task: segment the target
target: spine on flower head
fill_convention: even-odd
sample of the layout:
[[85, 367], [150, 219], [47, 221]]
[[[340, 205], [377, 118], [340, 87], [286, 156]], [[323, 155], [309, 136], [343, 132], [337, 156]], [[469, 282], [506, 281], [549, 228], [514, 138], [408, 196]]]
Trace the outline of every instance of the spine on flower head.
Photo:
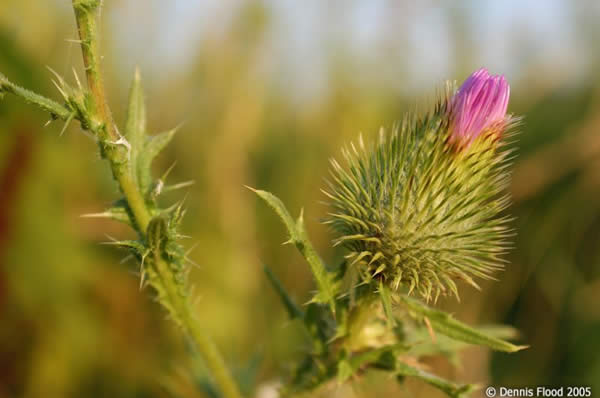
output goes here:
[[416, 292], [426, 299], [433, 299], [449, 293], [458, 296], [456, 281], [460, 280], [478, 288], [476, 278], [492, 279], [492, 274], [503, 267], [502, 255], [509, 246], [508, 217], [501, 215], [510, 202], [504, 190], [508, 181], [507, 166], [509, 152], [500, 141], [507, 136], [516, 119], [506, 113], [510, 91], [504, 76], [491, 76], [485, 68], [472, 74], [453, 95], [444, 97], [430, 113], [419, 116], [408, 116], [391, 132], [382, 132], [378, 144], [368, 146], [361, 141], [342, 152], [348, 165], [344, 167], [332, 160], [332, 179], [326, 192], [330, 200], [332, 210], [327, 221], [337, 233], [336, 243], [344, 245], [349, 251], [347, 257], [350, 269], [357, 271], [364, 283], [386, 284], [394, 289], [406, 288], [408, 292]]

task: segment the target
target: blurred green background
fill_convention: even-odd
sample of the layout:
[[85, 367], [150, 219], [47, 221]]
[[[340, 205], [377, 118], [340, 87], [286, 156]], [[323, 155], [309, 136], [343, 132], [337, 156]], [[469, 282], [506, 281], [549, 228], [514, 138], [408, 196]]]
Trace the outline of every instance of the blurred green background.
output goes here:
[[[307, 300], [313, 283], [307, 266], [291, 246], [281, 246], [286, 234], [278, 219], [243, 184], [273, 191], [296, 214], [303, 205], [310, 235], [326, 261], [341, 255], [330, 247], [331, 234], [319, 221], [327, 211], [321, 191], [330, 156], [338, 156], [340, 146], [362, 133], [371, 138], [381, 126], [390, 126], [418, 103], [432, 98], [445, 79], [463, 80], [471, 71], [482, 66], [506, 75], [512, 87], [511, 113], [525, 115], [511, 189], [517, 234], [508, 266], [497, 282], [485, 282], [481, 293], [463, 285], [461, 304], [449, 298], [438, 304], [468, 323], [507, 323], [519, 329], [530, 349], [516, 354], [493, 354], [478, 347], [465, 351], [459, 369], [436, 357], [427, 361], [433, 370], [456, 380], [506, 386], [589, 385], [600, 396], [600, 71], [600, 3], [594, 1], [516, 0], [501, 2], [462, 1], [450, 6], [441, 2], [357, 1], [217, 1], [105, 0], [102, 18], [104, 69], [115, 120], [122, 124], [129, 82], [139, 64], [146, 88], [150, 130], [158, 133], [184, 122], [181, 132], [156, 164], [157, 173], [177, 160], [173, 180], [196, 180], [187, 197], [186, 247], [197, 246], [190, 256], [200, 265], [192, 271], [199, 317], [221, 347], [232, 366], [261, 397], [300, 354], [304, 343], [297, 324], [291, 323], [261, 272], [262, 263], [271, 266], [300, 303]], [[98, 244], [107, 237], [129, 238], [133, 233], [117, 223], [80, 218], [81, 214], [101, 211], [119, 194], [93, 142], [74, 124], [59, 138], [60, 124], [44, 126], [48, 116], [8, 95], [0, 103], [0, 397], [203, 397], [204, 370], [148, 291], [139, 292], [135, 263], [121, 261], [126, 254]], [[82, 72], [72, 12], [68, 0], [3, 0], [0, 9], [0, 71], [19, 84], [58, 99], [47, 65], [73, 82], [71, 66]], [[328, 394], [339, 397], [439, 397], [436, 391], [415, 381], [398, 388], [393, 381], [376, 375]], [[164, 198], [167, 204], [181, 195]]]

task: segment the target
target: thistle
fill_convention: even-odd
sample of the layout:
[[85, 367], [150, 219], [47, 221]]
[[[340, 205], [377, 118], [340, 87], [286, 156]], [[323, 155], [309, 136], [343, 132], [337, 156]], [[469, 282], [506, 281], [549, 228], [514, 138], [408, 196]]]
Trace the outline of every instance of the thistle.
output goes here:
[[106, 97], [100, 65], [97, 25], [101, 4], [101, 0], [72, 0], [80, 40], [87, 85], [83, 85], [75, 72], [76, 88], [69, 86], [63, 78], [57, 74], [55, 84], [64, 100], [62, 104], [16, 85], [0, 73], [0, 94], [9, 93], [18, 96], [50, 113], [52, 120], [62, 120], [66, 122], [61, 134], [73, 120], [79, 121], [82, 129], [86, 131], [97, 141], [101, 156], [108, 161], [114, 179], [123, 195], [113, 206], [104, 212], [91, 214], [86, 216], [113, 219], [130, 225], [137, 234], [138, 240], [113, 241], [108, 243], [127, 249], [139, 263], [141, 274], [140, 287], [151, 285], [156, 292], [158, 300], [193, 343], [211, 372], [222, 396], [228, 398], [241, 398], [237, 384], [225, 364], [218, 350], [195, 315], [191, 301], [190, 287], [187, 282], [188, 262], [185, 252], [177, 241], [181, 236], [178, 231], [184, 212], [182, 201], [168, 208], [160, 208], [156, 199], [163, 192], [188, 186], [189, 182], [166, 186], [164, 182], [170, 170], [166, 171], [160, 179], [153, 179], [151, 171], [152, 161], [173, 137], [175, 130], [152, 136], [147, 135], [145, 106], [140, 74], [136, 71], [131, 90], [127, 117], [122, 136], [112, 116]]
[[[419, 358], [440, 353], [458, 361], [457, 352], [468, 345], [478, 345], [504, 352], [516, 352], [527, 347], [502, 340], [516, 338], [516, 330], [504, 327], [472, 328], [449, 315], [407, 295], [415, 291], [428, 300], [450, 292], [458, 296], [455, 280], [460, 278], [477, 287], [473, 277], [488, 278], [503, 265], [500, 255], [507, 249], [508, 218], [500, 215], [510, 201], [502, 192], [507, 180], [508, 151], [504, 146], [516, 119], [505, 114], [510, 90], [503, 77], [491, 76], [483, 69], [474, 73], [455, 93], [447, 92], [432, 112], [420, 118], [411, 115], [389, 133], [382, 130], [378, 144], [367, 147], [362, 140], [343, 152], [349, 167], [343, 168], [334, 160], [329, 194], [334, 210], [328, 220], [339, 233], [336, 243], [350, 248], [347, 263], [331, 268], [311, 243], [302, 212], [294, 219], [281, 200], [267, 191], [251, 189], [275, 210], [288, 231], [289, 240], [306, 260], [315, 279], [316, 292], [305, 306], [298, 306], [272, 271], [265, 266], [265, 273], [290, 316], [303, 325], [309, 345], [280, 390], [283, 397], [344, 383], [373, 370], [386, 372], [401, 384], [406, 377], [418, 378], [454, 398], [464, 398], [478, 386], [449, 381], [428, 371]], [[62, 104], [20, 87], [0, 74], [0, 94], [11, 93], [37, 105], [68, 125], [74, 119], [98, 141], [101, 155], [107, 160], [123, 196], [110, 209], [90, 216], [111, 218], [129, 224], [137, 234], [137, 240], [110, 242], [130, 250], [141, 268], [141, 286], [152, 285], [159, 301], [196, 346], [219, 389], [205, 388], [206, 394], [229, 398], [241, 398], [239, 388], [191, 305], [185, 253], [178, 241], [184, 202], [162, 209], [156, 199], [162, 192], [183, 187], [188, 183], [164, 186], [170, 168], [158, 180], [152, 177], [151, 162], [173, 137], [174, 131], [148, 137], [144, 99], [139, 72], [134, 76], [123, 137], [112, 118], [102, 82], [97, 41], [96, 23], [100, 0], [73, 0], [86, 73], [86, 87], [76, 75], [77, 87], [72, 89], [58, 74], [56, 85], [65, 100]], [[360, 276], [363, 282], [348, 294], [341, 283], [346, 276]]]
[[507, 239], [511, 234], [507, 225], [509, 218], [501, 214], [509, 204], [509, 196], [503, 192], [508, 180], [507, 169], [510, 151], [504, 147], [517, 119], [506, 113], [509, 96], [509, 86], [503, 76], [491, 76], [484, 68], [472, 74], [454, 94], [450, 89], [439, 99], [433, 111], [421, 117], [410, 115], [388, 133], [381, 129], [378, 144], [366, 145], [362, 138], [342, 151], [348, 167], [346, 169], [333, 159], [329, 190], [325, 191], [333, 209], [326, 220], [338, 234], [334, 244], [346, 246], [350, 252], [347, 256], [350, 270], [364, 283], [375, 281], [395, 290], [405, 287], [409, 293], [416, 292], [428, 300], [450, 293], [458, 298], [457, 279], [479, 288], [474, 278], [491, 279], [493, 272], [503, 268], [502, 255], [510, 245]]

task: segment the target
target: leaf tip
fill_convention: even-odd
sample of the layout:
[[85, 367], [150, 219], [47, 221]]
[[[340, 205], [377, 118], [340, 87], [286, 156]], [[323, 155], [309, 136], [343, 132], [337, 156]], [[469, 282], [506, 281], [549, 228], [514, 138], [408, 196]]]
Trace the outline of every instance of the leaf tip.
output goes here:
[[134, 80], [136, 83], [140, 83], [141, 81], [141, 71], [139, 65], [137, 65], [135, 66], [134, 75]]
[[513, 351], [510, 352], [516, 352], [531, 348], [530, 347], [530, 345], [516, 345], [515, 344], [514, 349]]

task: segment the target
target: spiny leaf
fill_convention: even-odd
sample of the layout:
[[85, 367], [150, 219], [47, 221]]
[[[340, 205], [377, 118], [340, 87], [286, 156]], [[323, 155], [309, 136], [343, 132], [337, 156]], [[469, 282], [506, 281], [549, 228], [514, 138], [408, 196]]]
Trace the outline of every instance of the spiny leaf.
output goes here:
[[108, 242], [104, 242], [101, 244], [115, 246], [129, 250], [140, 257], [144, 256], [147, 251], [147, 249], [143, 243], [143, 242], [135, 240], [113, 240]]
[[462, 398], [467, 396], [472, 392], [477, 389], [477, 386], [472, 384], [460, 385], [437, 376], [415, 367], [409, 365], [403, 362], [399, 361], [396, 364], [396, 374], [400, 376], [406, 376], [415, 377], [437, 388], [453, 398]]
[[304, 226], [303, 215], [302, 211], [297, 221], [294, 221], [281, 200], [269, 192], [246, 187], [254, 192], [272, 207], [282, 220], [288, 231], [290, 239], [289, 242], [294, 243], [297, 248], [308, 262], [317, 283], [319, 291], [310, 302], [325, 303], [329, 304], [331, 311], [335, 314], [335, 296], [340, 285], [335, 280], [335, 275], [327, 270], [323, 262], [311, 244]]
[[327, 350], [327, 345], [328, 335], [327, 330], [330, 317], [327, 308], [316, 303], [309, 303], [304, 314], [304, 324], [311, 340], [312, 346], [312, 355], [319, 355], [324, 354]]
[[337, 380], [339, 384], [341, 384], [348, 380], [354, 373], [356, 371], [352, 367], [348, 360], [342, 360], [338, 363], [337, 372]]
[[392, 304], [391, 293], [389, 287], [382, 282], [384, 281], [380, 281], [379, 289], [379, 293], [381, 298], [385, 314], [387, 319], [388, 325], [392, 329], [395, 325], [395, 318], [392, 311]]
[[242, 364], [241, 368], [236, 369], [236, 371], [234, 375], [244, 396], [252, 396], [256, 388], [258, 381], [262, 363], [264, 362], [264, 355], [260, 353], [255, 353], [246, 363]]
[[[389, 367], [392, 368], [395, 366], [396, 359], [396, 351], [402, 350], [406, 349], [400, 345], [395, 346], [387, 346], [363, 352], [342, 360], [338, 366], [338, 382], [342, 383], [362, 368], [369, 366], [377, 365], [377, 367], [382, 367], [383, 363], [387, 364], [384, 368], [388, 369], [388, 363], [390, 361]], [[391, 361], [387, 359], [391, 356]]]
[[486, 346], [496, 351], [511, 352], [520, 351], [529, 347], [525, 345], [515, 345], [483, 332], [475, 329], [455, 319], [449, 314], [429, 307], [417, 300], [404, 295], [400, 295], [401, 302], [406, 305], [409, 310], [422, 317], [427, 317], [435, 331], [457, 340], [465, 342], [470, 344]]
[[304, 318], [304, 313], [296, 304], [289, 295], [278, 278], [274, 275], [270, 269], [264, 264], [263, 269], [267, 277], [280, 298], [286, 309], [291, 319], [299, 318], [302, 319]]
[[126, 137], [132, 145], [139, 142], [140, 148], [143, 143], [146, 131], [146, 112], [143, 89], [141, 81], [140, 69], [136, 68], [129, 95], [127, 118], [125, 133]]
[[142, 83], [139, 69], [136, 68], [130, 90], [128, 108], [125, 129], [125, 136], [131, 145], [130, 164], [130, 172], [135, 182], [139, 184], [138, 156], [144, 151], [146, 128], [146, 111]]
[[146, 235], [149, 248], [153, 251], [157, 251], [161, 253], [164, 253], [166, 245], [169, 239], [168, 230], [168, 223], [166, 219], [162, 216], [157, 216], [152, 219], [148, 225]]
[[177, 236], [178, 232], [177, 231], [181, 223], [186, 212], [184, 206], [186, 197], [176, 203], [171, 207], [164, 212], [168, 215], [168, 223], [169, 231], [172, 236]]
[[154, 136], [146, 137], [143, 151], [139, 154], [137, 163], [139, 184], [142, 192], [147, 192], [152, 184], [151, 164], [154, 159], [167, 145], [170, 142], [177, 131], [177, 128], [171, 130]]
[[[431, 340], [430, 331], [426, 326], [422, 326], [413, 330], [407, 337], [406, 343], [410, 348], [409, 355], [417, 357], [440, 355], [446, 356], [455, 367], [461, 367], [459, 352], [471, 344], [469, 343], [457, 340], [440, 333], [436, 334], [435, 342]], [[499, 325], [488, 325], [484, 326], [478, 326], [478, 331], [492, 337], [500, 339], [515, 339], [519, 337], [517, 330], [511, 327]]]
[[146, 110], [143, 89], [139, 69], [136, 69], [130, 90], [125, 133], [125, 137], [131, 146], [130, 159], [130, 174], [140, 189], [145, 195], [149, 194], [153, 184], [151, 168], [152, 162], [155, 158], [166, 146], [171, 140], [176, 132], [177, 128], [171, 130], [154, 136], [147, 136], [146, 125]]
[[297, 231], [296, 227], [295, 222], [287, 210], [285, 206], [281, 200], [277, 197], [269, 192], [261, 190], [257, 190], [251, 187], [247, 186], [245, 187], [249, 189], [255, 193], [267, 203], [279, 216], [283, 222], [290, 236], [290, 240], [293, 242], [298, 240]]
[[17, 85], [8, 80], [5, 76], [0, 74], [0, 94], [9, 93], [14, 94], [22, 98], [29, 103], [36, 105], [48, 112], [54, 117], [59, 119], [66, 120], [72, 112], [70, 109], [54, 101]]
[[144, 153], [147, 157], [146, 161], [150, 161], [156, 157], [166, 146], [171, 140], [175, 134], [178, 130], [178, 127], [166, 132], [151, 136], [147, 138], [145, 145], [145, 149]]
[[335, 297], [338, 292], [340, 286], [340, 282], [336, 280], [336, 274], [328, 271], [324, 263], [312, 245], [310, 241], [305, 227], [302, 208], [296, 224], [297, 230], [297, 234], [299, 239], [295, 244], [298, 249], [305, 258], [311, 267], [312, 272], [319, 286], [319, 291], [314, 300], [316, 302], [325, 303], [329, 304], [333, 313], [335, 313]]

